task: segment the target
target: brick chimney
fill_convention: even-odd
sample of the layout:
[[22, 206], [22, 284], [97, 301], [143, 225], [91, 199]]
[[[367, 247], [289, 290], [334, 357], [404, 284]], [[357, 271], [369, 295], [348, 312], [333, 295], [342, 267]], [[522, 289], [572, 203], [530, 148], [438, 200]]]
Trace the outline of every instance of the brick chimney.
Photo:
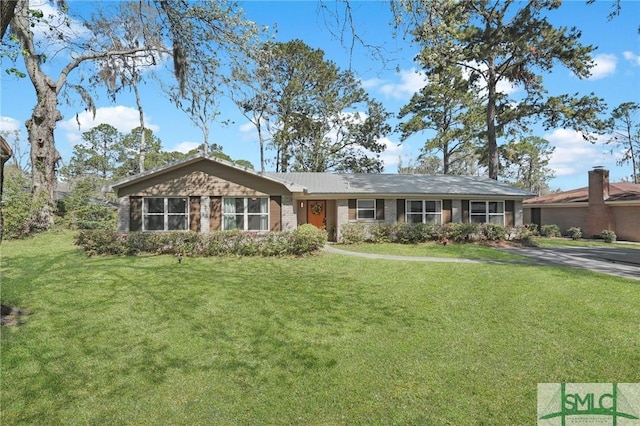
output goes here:
[[609, 208], [605, 202], [609, 197], [609, 171], [597, 165], [593, 170], [589, 171], [588, 203], [588, 209], [585, 226], [584, 233], [589, 236], [598, 236], [604, 230], [613, 230], [614, 226]]

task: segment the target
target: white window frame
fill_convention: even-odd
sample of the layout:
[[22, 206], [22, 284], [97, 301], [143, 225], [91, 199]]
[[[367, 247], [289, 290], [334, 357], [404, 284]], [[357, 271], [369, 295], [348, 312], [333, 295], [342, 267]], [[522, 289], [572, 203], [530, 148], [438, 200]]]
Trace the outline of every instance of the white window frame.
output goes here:
[[[183, 231], [189, 230], [189, 197], [181, 197], [143, 197], [143, 208], [142, 227], [143, 231], [152, 232]], [[152, 216], [163, 216], [163, 229], [159, 230], [151, 230], [147, 229], [147, 222], [146, 218]], [[184, 221], [185, 225], [184, 229], [169, 229], [169, 216], [184, 216], [185, 220]], [[185, 212], [169, 212], [169, 199], [179, 199], [184, 200], [185, 208]], [[148, 210], [148, 200], [163, 200], [163, 213], [150, 213]]]
[[[409, 216], [416, 216], [420, 215], [421, 219], [421, 223], [425, 223], [442, 224], [442, 200], [428, 199], [406, 199], [405, 202], [405, 222], [410, 223], [416, 223], [408, 220]], [[411, 212], [409, 207], [411, 202], [421, 202], [421, 212]], [[433, 202], [437, 203], [435, 212], [431, 212], [427, 211], [426, 207], [428, 202]], [[429, 217], [432, 216], [436, 218], [435, 222], [428, 222], [426, 217]]]
[[[478, 223], [473, 221], [473, 217], [482, 217], [483, 219], [481, 223], [491, 223], [503, 225], [505, 224], [505, 201], [491, 200], [469, 200], [469, 221], [472, 223]], [[473, 213], [472, 203], [484, 203], [484, 213]], [[501, 212], [496, 213], [491, 213], [489, 207], [491, 203], [496, 203], [502, 206]], [[500, 222], [491, 221], [491, 218], [496, 218], [498, 217], [502, 218]]]
[[[356, 199], [356, 219], [360, 221], [375, 221], [377, 216], [377, 210], [376, 199]], [[373, 207], [360, 207], [360, 202], [373, 202]], [[372, 217], [361, 217], [361, 212], [370, 212], [374, 213]]]
[[[268, 232], [270, 227], [270, 201], [269, 197], [222, 197], [222, 230], [230, 230], [239, 229], [235, 227], [231, 228], [227, 227], [226, 224], [225, 217], [233, 217], [234, 219], [238, 216], [242, 215], [243, 219], [243, 229], [240, 229], [241, 231], [256, 232]], [[237, 200], [242, 198], [243, 202], [243, 212], [239, 213], [233, 212], [225, 212], [225, 207], [226, 205], [225, 200]], [[250, 213], [248, 208], [250, 200], [266, 200], [266, 212], [254, 213]], [[266, 217], [266, 224], [265, 229], [249, 229], [249, 217], [257, 217]]]

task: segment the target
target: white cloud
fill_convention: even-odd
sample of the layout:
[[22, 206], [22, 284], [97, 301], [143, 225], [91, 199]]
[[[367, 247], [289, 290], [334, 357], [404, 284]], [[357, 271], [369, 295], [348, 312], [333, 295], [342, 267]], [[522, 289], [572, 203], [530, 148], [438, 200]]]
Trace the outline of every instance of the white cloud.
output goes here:
[[384, 80], [376, 79], [363, 81], [363, 85], [365, 88], [378, 87], [379, 91], [389, 97], [397, 99], [410, 99], [415, 93], [420, 91], [427, 83], [427, 78], [423, 73], [412, 68], [408, 70], [400, 70], [398, 74], [400, 81], [396, 83], [392, 83]]
[[363, 88], [367, 89], [385, 85], [386, 81], [382, 79], [378, 78], [374, 78], [366, 80], [361, 80], [361, 84]]
[[633, 65], [636, 66], [640, 66], [640, 55], [633, 53], [635, 52], [628, 51], [624, 51], [623, 54], [624, 58], [628, 61]]
[[384, 143], [385, 147], [385, 151], [381, 152], [381, 159], [384, 164], [384, 170], [388, 173], [396, 170], [399, 162], [399, 158], [403, 155], [403, 145], [397, 143], [385, 137], [377, 141]]
[[[508, 81], [501, 80], [497, 83], [496, 88], [497, 92], [507, 95], [514, 93], [520, 90], [518, 86]], [[485, 72], [488, 68], [486, 64], [479, 64], [475, 62], [469, 62], [467, 66], [477, 69], [481, 72]], [[479, 78], [476, 83], [477, 86], [481, 91], [484, 95], [486, 91], [486, 82], [483, 78]], [[468, 67], [462, 68], [462, 73], [465, 79], [469, 79], [471, 75], [472, 70]]]
[[[65, 136], [71, 144], [78, 144], [82, 139], [82, 133], [88, 131], [92, 128], [102, 124], [110, 124], [122, 133], [127, 134], [133, 129], [140, 126], [138, 109], [121, 106], [97, 108], [95, 120], [91, 112], [85, 111], [70, 119], [61, 122], [58, 128], [65, 133]], [[152, 123], [149, 116], [145, 116], [145, 127], [151, 129], [155, 134], [159, 130], [159, 126]]]
[[29, 5], [30, 9], [39, 10], [43, 13], [44, 20], [36, 23], [33, 28], [36, 43], [47, 52], [52, 55], [67, 49], [69, 40], [77, 40], [87, 38], [91, 32], [79, 21], [70, 17], [49, 2], [45, 0], [43, 1], [31, 1]]
[[[377, 78], [362, 81], [363, 88], [376, 88], [386, 96], [395, 99], [408, 99], [428, 84], [428, 79], [424, 73], [413, 68], [406, 70], [401, 70], [398, 72], [399, 82], [391, 82]], [[506, 81], [500, 81], [497, 86], [497, 92], [509, 95], [521, 89], [518, 86]], [[463, 71], [463, 75], [468, 78], [471, 72], [467, 67]], [[484, 81], [479, 78], [478, 83], [480, 88], [484, 91]], [[486, 65], [479, 65], [480, 69], [486, 69]]]
[[256, 131], [256, 125], [250, 122], [246, 122], [248, 123], [241, 124], [238, 128], [239, 131], [240, 129], [240, 133], [251, 133]]
[[22, 131], [24, 127], [23, 123], [18, 120], [11, 117], [5, 116], [0, 116], [0, 131], [9, 132]]
[[603, 146], [603, 142], [600, 141], [593, 144], [585, 140], [580, 132], [564, 129], [556, 129], [550, 134], [545, 135], [544, 138], [550, 142], [552, 146], [555, 146], [555, 150], [550, 161], [550, 167], [554, 170], [556, 177], [575, 175], [581, 175], [595, 166], [605, 166], [612, 167], [615, 163], [615, 157], [611, 156]]
[[612, 54], [601, 54], [597, 55], [593, 58], [595, 65], [591, 70], [591, 74], [589, 78], [591, 80], [601, 79], [610, 76], [614, 74], [616, 69], [617, 63], [617, 59], [616, 55]]
[[169, 152], [177, 151], [185, 154], [194, 149], [198, 148], [198, 147], [201, 143], [185, 141], [182, 142], [168, 149]]

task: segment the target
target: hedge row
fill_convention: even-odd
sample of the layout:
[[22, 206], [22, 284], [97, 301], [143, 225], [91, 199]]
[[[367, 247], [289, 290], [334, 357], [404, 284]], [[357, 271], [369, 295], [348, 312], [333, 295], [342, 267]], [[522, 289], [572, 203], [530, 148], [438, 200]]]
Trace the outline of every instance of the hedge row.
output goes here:
[[303, 225], [292, 231], [260, 233], [250, 233], [238, 231], [223, 231], [206, 234], [191, 232], [159, 232], [147, 233], [137, 232], [126, 234], [119, 234], [115, 232], [106, 230], [82, 230], [77, 234], [75, 244], [82, 247], [88, 255], [135, 255], [139, 253], [150, 253], [186, 256], [299, 256], [315, 252], [322, 249], [327, 240], [327, 233], [311, 225]]
[[448, 241], [457, 242], [495, 241], [506, 240], [525, 240], [534, 235], [535, 231], [531, 226], [526, 225], [510, 228], [497, 224], [485, 223], [481, 224], [471, 223], [449, 223], [441, 225], [406, 223], [376, 223], [372, 224], [362, 223], [348, 223], [342, 226], [342, 242], [346, 244], [352, 244], [364, 242], [390, 242], [408, 244], [413, 244], [434, 241], [444, 242]]

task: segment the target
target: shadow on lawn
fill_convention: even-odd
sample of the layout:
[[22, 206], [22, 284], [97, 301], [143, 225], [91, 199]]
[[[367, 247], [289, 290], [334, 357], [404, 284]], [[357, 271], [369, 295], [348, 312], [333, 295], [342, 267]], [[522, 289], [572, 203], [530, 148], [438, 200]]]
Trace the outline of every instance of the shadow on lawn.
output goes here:
[[[23, 297], [37, 290], [38, 320], [33, 328], [50, 330], [49, 336], [61, 345], [52, 352], [65, 355], [56, 358], [57, 369], [43, 377], [45, 389], [55, 381], [86, 381], [88, 386], [95, 386], [108, 378], [114, 382], [110, 392], [116, 392], [138, 381], [141, 386], [156, 386], [176, 374], [198, 377], [214, 371], [223, 376], [233, 373], [230, 379], [240, 385], [250, 378], [258, 376], [268, 381], [290, 380], [298, 376], [335, 367], [340, 360], [336, 350], [367, 331], [369, 327], [383, 325], [392, 330], [413, 324], [421, 319], [412, 317], [409, 309], [397, 301], [385, 300], [363, 282], [358, 271], [336, 271], [322, 257], [279, 259], [249, 258], [187, 258], [180, 264], [171, 256], [106, 257], [86, 258], [80, 250], [68, 250], [54, 257], [22, 256], [20, 263], [31, 267], [15, 269], [13, 258], [8, 265], [11, 275], [9, 286], [29, 283], [29, 292], [15, 292]], [[107, 378], [97, 380], [90, 375], [93, 370], [106, 370]]]

